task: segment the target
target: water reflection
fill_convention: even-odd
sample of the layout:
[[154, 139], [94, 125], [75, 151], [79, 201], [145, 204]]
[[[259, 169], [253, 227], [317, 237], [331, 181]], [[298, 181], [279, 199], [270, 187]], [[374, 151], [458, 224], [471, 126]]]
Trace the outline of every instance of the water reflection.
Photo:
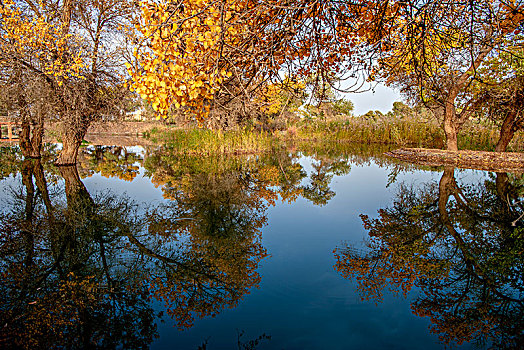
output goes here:
[[402, 184], [392, 206], [379, 210], [379, 217], [373, 220], [362, 214], [363, 225], [369, 232], [368, 252], [348, 246], [339, 247], [335, 252], [336, 263], [335, 268], [342, 276], [356, 280], [361, 298], [381, 302], [386, 290], [406, 295], [413, 287], [421, 293], [411, 304], [413, 313], [431, 320], [431, 331], [437, 333], [445, 344], [469, 342], [485, 343], [502, 348], [520, 348], [524, 341], [524, 293], [523, 270], [524, 237], [523, 202], [524, 190], [523, 177], [511, 174], [497, 173], [483, 183], [471, 184], [462, 184], [457, 181], [454, 168], [445, 168], [439, 183], [416, 187]]
[[[3, 280], [0, 293], [1, 328], [0, 345], [30, 348], [65, 347], [112, 347], [145, 348], [157, 334], [155, 322], [158, 316], [151, 304], [152, 299], [163, 301], [166, 311], [180, 328], [191, 326], [195, 318], [215, 315], [226, 307], [234, 306], [259, 283], [258, 264], [267, 254], [261, 243], [260, 229], [266, 221], [264, 208], [230, 177], [225, 175], [213, 179], [197, 177], [185, 188], [191, 190], [171, 203], [159, 205], [145, 211], [127, 198], [109, 193], [93, 196], [86, 189], [75, 166], [55, 168], [63, 180], [63, 185], [51, 186], [39, 160], [24, 160], [21, 167], [21, 187], [12, 193], [11, 205], [3, 210], [1, 220], [0, 268]], [[221, 190], [212, 192], [216, 185]]]
[[[191, 180], [197, 174], [229, 174], [248, 184], [252, 191], [272, 205], [279, 199], [283, 201], [292, 202], [301, 196], [316, 205], [326, 205], [336, 194], [330, 187], [334, 176], [341, 176], [349, 174], [352, 166], [363, 165], [368, 165], [374, 162], [381, 166], [387, 167], [392, 164], [382, 153], [390, 149], [383, 146], [374, 146], [358, 144], [324, 143], [315, 143], [309, 142], [292, 145], [288, 148], [278, 148], [266, 153], [253, 156], [215, 155], [211, 157], [198, 156], [178, 153], [168, 146], [147, 149], [142, 164], [146, 170], [145, 175], [151, 178], [154, 185], [162, 187], [165, 198], [174, 199], [177, 193], [185, 191], [177, 187]], [[299, 161], [304, 156], [311, 158], [313, 170], [308, 174]], [[396, 163], [396, 171], [410, 170], [409, 166]]]
[[[268, 209], [280, 201], [292, 202], [299, 198], [307, 199], [306, 205], [326, 205], [336, 196], [332, 184], [336, 176], [349, 174], [353, 166], [374, 163], [384, 167], [391, 164], [376, 154], [381, 151], [358, 146], [318, 145], [306, 144], [291, 151], [280, 149], [254, 156], [231, 156], [201, 157], [173, 153], [168, 146], [141, 149], [110, 146], [90, 146], [82, 149], [77, 167], [55, 167], [47, 162], [35, 160], [22, 161], [16, 150], [3, 152], [1, 178], [13, 175], [8, 181], [20, 183], [3, 200], [10, 203], [1, 212], [0, 273], [3, 278], [0, 293], [0, 346], [5, 347], [45, 348], [50, 347], [112, 347], [135, 348], [148, 347], [158, 334], [157, 325], [160, 317], [179, 328], [188, 329], [199, 319], [217, 315], [225, 309], [241, 305], [245, 297], [261, 284], [260, 264], [269, 255], [262, 243], [262, 229], [266, 225]], [[146, 176], [160, 189], [166, 200], [158, 204], [136, 202], [123, 195], [108, 192], [90, 193], [81, 180], [94, 174], [125, 180]], [[55, 150], [47, 148], [47, 158], [52, 159]], [[311, 169], [303, 159], [311, 160]], [[268, 331], [260, 328], [257, 334]]]
[[65, 181], [66, 201], [54, 200], [60, 193], [51, 193], [41, 163], [37, 160], [25, 160], [21, 167], [22, 186], [12, 199], [12, 206], [1, 213], [1, 262], [0, 266], [3, 282], [1, 286], [1, 344], [6, 347], [42, 348], [63, 347], [89, 347], [93, 346], [112, 347], [119, 345], [125, 347], [142, 347], [151, 342], [156, 330], [152, 308], [141, 293], [127, 293], [127, 287], [139, 278], [133, 271], [118, 269], [117, 252], [122, 230], [131, 230], [136, 223], [126, 210], [125, 203], [91, 199], [74, 168], [61, 168]]
[[139, 173], [139, 164], [143, 159], [139, 153], [131, 150], [127, 147], [119, 146], [112, 146], [95, 145], [87, 147], [83, 147], [79, 153], [78, 162], [79, 171], [83, 179], [96, 173], [100, 173], [103, 177], [115, 177], [127, 181], [132, 181]]

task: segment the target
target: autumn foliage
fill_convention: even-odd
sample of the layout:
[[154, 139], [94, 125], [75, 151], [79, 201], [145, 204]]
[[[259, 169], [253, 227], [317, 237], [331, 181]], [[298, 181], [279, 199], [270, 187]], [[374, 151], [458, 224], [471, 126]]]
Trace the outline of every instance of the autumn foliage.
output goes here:
[[[265, 86], [270, 89], [284, 80], [281, 73], [287, 74], [288, 79], [316, 73], [322, 81], [329, 76], [347, 73], [361, 63], [357, 58], [362, 56], [362, 48], [356, 50], [362, 42], [354, 29], [358, 15], [366, 7], [336, 2], [284, 3], [277, 1], [264, 2], [229, 0], [223, 0], [218, 2], [186, 0], [177, 2], [141, 1], [141, 15], [137, 22], [137, 39], [142, 45], [134, 51], [135, 62], [127, 66], [133, 81], [131, 87], [150, 103], [160, 116], [165, 117], [174, 109], [181, 109], [202, 120], [208, 116], [213, 103], [226, 103], [218, 97], [229, 96], [229, 102], [242, 95], [250, 102], [258, 97], [253, 92]], [[358, 25], [364, 27], [365, 20]]]
[[41, 14], [49, 11], [44, 2], [36, 3], [37, 11], [28, 13], [11, 0], [6, 0], [0, 8], [0, 29], [2, 33], [0, 44], [1, 53], [0, 58], [0, 66], [13, 68], [18, 65], [23, 69], [31, 68], [34, 72], [38, 71], [48, 77], [53, 77], [58, 85], [62, 85], [64, 81], [73, 77], [81, 77], [80, 69], [85, 65], [80, 51], [71, 52], [70, 48], [75, 40], [75, 36], [63, 32], [63, 28]]
[[233, 75], [219, 60], [222, 51], [229, 45], [235, 45], [235, 39], [238, 32], [244, 30], [238, 27], [243, 24], [233, 20], [231, 10], [240, 9], [241, 4], [235, 4], [231, 2], [218, 5], [213, 2], [201, 1], [186, 1], [182, 3], [162, 2], [157, 3], [145, 1], [140, 3], [141, 14], [137, 27], [141, 39], [147, 42], [144, 50], [135, 49], [134, 53], [139, 70], [135, 71], [129, 65], [129, 71], [134, 81], [132, 88], [144, 99], [151, 102], [153, 109], [162, 116], [166, 117], [172, 105], [175, 108], [186, 107], [201, 119], [209, 112], [209, 101], [225, 79], [229, 78]]

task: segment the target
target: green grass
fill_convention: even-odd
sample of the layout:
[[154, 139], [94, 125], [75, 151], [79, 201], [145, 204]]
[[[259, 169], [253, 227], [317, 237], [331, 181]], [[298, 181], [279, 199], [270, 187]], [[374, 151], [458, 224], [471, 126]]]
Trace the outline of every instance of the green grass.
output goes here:
[[344, 122], [321, 122], [305, 123], [299, 126], [295, 137], [303, 139], [336, 140], [350, 142], [369, 143], [392, 144], [402, 146], [427, 146], [436, 147], [439, 142], [441, 143], [445, 136], [439, 126], [431, 123], [422, 123], [412, 119], [372, 120], [356, 117]]
[[[209, 154], [251, 154], [269, 151], [275, 146], [293, 141], [328, 142], [338, 142], [368, 144], [378, 144], [403, 147], [445, 148], [445, 136], [440, 124], [433, 120], [422, 121], [415, 118], [376, 118], [354, 117], [344, 121], [328, 122], [313, 120], [303, 120], [283, 131], [265, 132], [266, 131], [240, 130], [225, 131], [202, 129], [153, 129], [145, 136], [157, 143], [163, 144], [172, 151], [184, 154], [204, 155]], [[460, 150], [478, 150], [493, 151], [499, 136], [499, 130], [493, 125], [470, 122], [464, 125], [458, 136]], [[524, 132], [516, 134], [507, 150], [524, 152]]]
[[[445, 135], [440, 125], [435, 121], [423, 121], [413, 118], [386, 118], [375, 120], [359, 117], [355, 117], [342, 122], [331, 122], [313, 121], [299, 123], [293, 133], [284, 133], [283, 138], [294, 139], [328, 141], [338, 141], [374, 144], [372, 143], [400, 146], [435, 148], [445, 148]], [[461, 130], [458, 136], [459, 149], [468, 150], [480, 150], [493, 151], [499, 136], [499, 130], [494, 126], [471, 123], [467, 123]], [[508, 148], [511, 151], [524, 151], [524, 136], [522, 132], [515, 135]]]
[[244, 130], [226, 131], [202, 129], [191, 129], [187, 130], [179, 129], [164, 132], [160, 132], [153, 130], [149, 136], [154, 142], [163, 144], [168, 148], [179, 153], [192, 154], [200, 154], [229, 153], [239, 154], [258, 153], [271, 149], [272, 145], [275, 140], [272, 135], [266, 132], [257, 132]]

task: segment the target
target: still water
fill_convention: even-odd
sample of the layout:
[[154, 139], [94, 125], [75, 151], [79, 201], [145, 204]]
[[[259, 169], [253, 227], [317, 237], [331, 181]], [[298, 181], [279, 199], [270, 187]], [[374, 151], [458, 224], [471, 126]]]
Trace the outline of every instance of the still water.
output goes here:
[[260, 155], [200, 157], [175, 153], [167, 147], [88, 146], [82, 150], [77, 167], [55, 167], [46, 161], [22, 160], [16, 149], [3, 148], [0, 163], [1, 210], [0, 251], [0, 347], [34, 348], [272, 349], [416, 349], [518, 347], [524, 343], [523, 218], [524, 179], [521, 175], [446, 168], [425, 168], [392, 161], [381, 154], [387, 149], [371, 149], [363, 145], [304, 145]]

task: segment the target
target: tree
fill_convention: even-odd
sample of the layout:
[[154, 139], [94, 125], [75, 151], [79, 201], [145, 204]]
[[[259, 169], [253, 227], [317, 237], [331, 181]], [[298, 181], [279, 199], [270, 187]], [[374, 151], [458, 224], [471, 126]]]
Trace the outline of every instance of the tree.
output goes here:
[[64, 80], [80, 76], [79, 72], [83, 65], [82, 60], [78, 52], [71, 52], [67, 46], [68, 41], [74, 41], [69, 32], [71, 2], [50, 10], [50, 4], [27, 2], [15, 2], [10, 0], [3, 2], [0, 11], [0, 45], [2, 53], [0, 57], [0, 62], [2, 82], [6, 89], [6, 93], [2, 95], [9, 110], [14, 110], [18, 111], [22, 130], [20, 144], [25, 157], [40, 157], [43, 130], [44, 116], [54, 113], [53, 104], [55, 97], [50, 91], [49, 87], [56, 89], [63, 84]]
[[338, 115], [342, 115], [347, 117], [351, 116], [354, 109], [354, 105], [353, 102], [344, 98], [339, 98], [341, 99], [338, 99], [333, 102], [333, 106], [334, 112]]
[[[477, 93], [480, 85], [482, 90], [490, 89], [491, 85], [483, 83], [485, 78], [479, 69], [488, 59], [495, 58], [507, 52], [509, 41], [516, 46], [522, 45], [522, 37], [516, 34], [522, 27], [524, 16], [524, 5], [519, 2], [498, 2], [487, 0], [472, 2], [446, 2], [429, 0], [418, 1], [395, 2], [388, 20], [382, 23], [384, 35], [380, 43], [380, 52], [376, 77], [397, 88], [415, 103], [422, 102], [432, 109], [442, 120], [447, 142], [447, 150], [458, 150], [457, 134], [462, 126], [478, 109], [482, 101]], [[511, 70], [505, 74], [515, 74]]]
[[494, 151], [505, 152], [515, 133], [524, 127], [524, 50], [519, 39], [507, 45], [507, 51], [498, 56], [488, 60], [483, 68], [481, 67], [482, 76], [484, 77], [483, 84], [487, 88], [478, 87], [479, 91], [479, 98], [482, 102], [484, 117], [494, 121], [500, 125], [500, 136]]
[[2, 77], [9, 87], [8, 94], [11, 107], [19, 112], [22, 126], [21, 144], [27, 155], [38, 157], [40, 152], [44, 120], [56, 120], [60, 123], [63, 146], [56, 164], [75, 164], [79, 146], [90, 124], [95, 120], [120, 114], [127, 92], [122, 83], [123, 54], [122, 47], [116, 44], [122, 37], [120, 31], [129, 21], [133, 4], [124, 0], [84, 1], [76, 3], [66, 0], [55, 3], [42, 2], [37, 5], [31, 1], [8, 2], [3, 5], [1, 14], [2, 48]]
[[305, 90], [305, 83], [301, 81], [295, 81], [287, 77], [280, 82], [266, 84], [260, 88], [259, 96], [254, 99], [253, 104], [259, 108], [263, 113], [263, 116], [259, 117], [259, 122], [264, 124], [261, 126], [268, 126], [270, 120], [277, 122], [289, 119], [295, 116], [307, 98], [307, 94]]

